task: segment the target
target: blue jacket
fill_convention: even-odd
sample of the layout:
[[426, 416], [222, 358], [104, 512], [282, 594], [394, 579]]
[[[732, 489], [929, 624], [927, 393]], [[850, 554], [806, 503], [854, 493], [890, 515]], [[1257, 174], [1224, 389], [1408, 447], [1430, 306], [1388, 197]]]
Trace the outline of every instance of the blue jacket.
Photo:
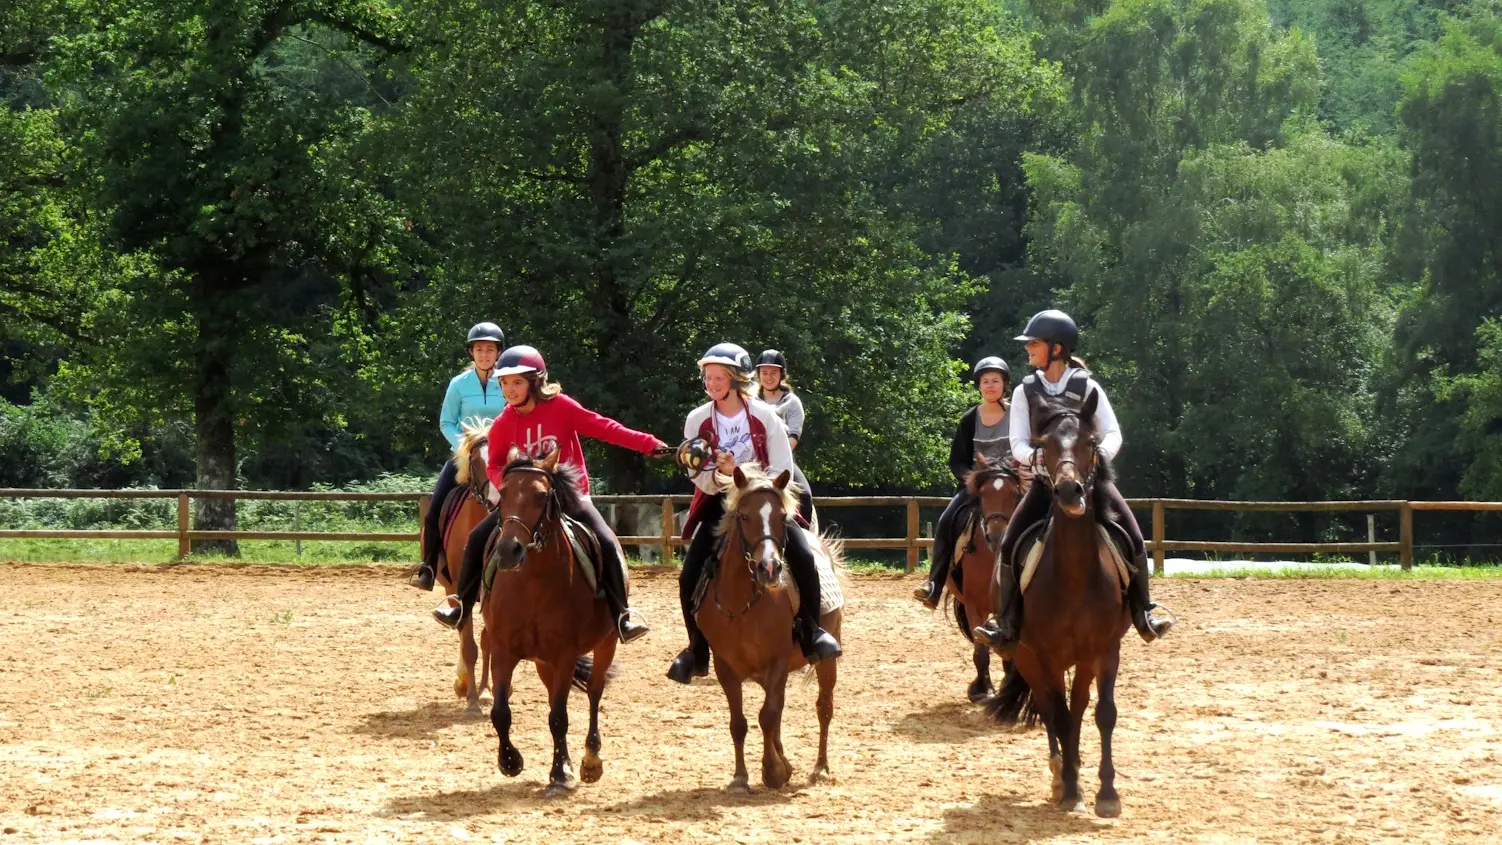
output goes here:
[[469, 369], [452, 378], [448, 386], [440, 413], [440, 427], [451, 448], [457, 447], [462, 433], [461, 422], [488, 427], [494, 417], [498, 416], [506, 404], [501, 390], [498, 376], [493, 372], [488, 382], [482, 384], [474, 369]]

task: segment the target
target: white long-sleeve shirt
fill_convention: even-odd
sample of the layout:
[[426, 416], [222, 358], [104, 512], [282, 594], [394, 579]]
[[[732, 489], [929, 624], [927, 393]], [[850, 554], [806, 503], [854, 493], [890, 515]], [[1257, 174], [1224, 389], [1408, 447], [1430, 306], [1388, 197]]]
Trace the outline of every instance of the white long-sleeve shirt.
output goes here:
[[[1091, 389], [1097, 393], [1098, 399], [1092, 425], [1099, 439], [1097, 450], [1102, 458], [1109, 461], [1120, 451], [1123, 441], [1118, 421], [1107, 396], [1099, 384], [1092, 378], [1086, 378], [1087, 394]], [[1026, 396], [1024, 381], [1015, 388], [1011, 408], [1010, 435], [1012, 455], [1021, 465], [1031, 465], [1035, 448], [1031, 440], [1032, 430], [1029, 405]], [[1072, 376], [1083, 371], [1069, 367], [1058, 382], [1051, 382], [1038, 372], [1028, 378], [1035, 378], [1048, 396], [1062, 396]]]
[[[774, 477], [786, 470], [791, 471], [795, 465], [786, 425], [773, 407], [757, 399], [744, 396], [744, 402], [748, 418], [755, 417], [765, 430], [767, 455], [769, 466], [762, 468]], [[685, 420], [684, 437], [690, 439], [698, 437], [703, 426], [715, 413], [715, 404], [712, 400], [691, 412]], [[714, 464], [710, 462], [693, 480], [694, 484], [707, 493], [716, 494], [721, 491], [717, 481]]]

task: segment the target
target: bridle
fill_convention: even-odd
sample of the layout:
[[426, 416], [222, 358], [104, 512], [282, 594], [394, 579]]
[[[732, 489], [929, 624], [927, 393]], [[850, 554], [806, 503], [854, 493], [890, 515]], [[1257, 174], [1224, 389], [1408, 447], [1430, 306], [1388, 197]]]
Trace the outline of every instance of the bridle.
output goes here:
[[741, 545], [743, 561], [752, 583], [753, 592], [751, 597], [742, 608], [735, 612], [726, 611], [720, 599], [720, 578], [715, 578], [714, 598], [716, 607], [729, 620], [734, 620], [744, 615], [754, 607], [767, 592], [757, 577], [756, 569], [757, 563], [752, 557], [752, 550], [760, 547], [762, 542], [773, 541], [777, 548], [777, 561], [780, 566], [785, 562], [785, 551], [788, 537], [786, 527], [780, 543], [776, 543], [775, 535], [769, 532], [760, 535], [748, 542], [741, 520], [738, 513], [735, 518], [737, 538]]
[[506, 470], [503, 479], [514, 472], [525, 472], [539, 474], [546, 480], [545, 504], [536, 522], [530, 526], [517, 515], [506, 516], [497, 530], [504, 529], [505, 525], [514, 521], [531, 535], [531, 541], [525, 548], [530, 551], [539, 551], [547, 545], [548, 534], [543, 530], [558, 507], [558, 499], [551, 474], [543, 469], [531, 466], [515, 466]]

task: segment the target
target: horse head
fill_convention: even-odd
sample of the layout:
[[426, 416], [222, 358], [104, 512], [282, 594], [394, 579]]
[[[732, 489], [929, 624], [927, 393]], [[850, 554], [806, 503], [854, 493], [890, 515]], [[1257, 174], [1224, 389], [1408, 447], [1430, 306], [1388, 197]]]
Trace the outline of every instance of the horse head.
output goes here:
[[1010, 467], [1004, 463], [994, 465], [983, 455], [977, 455], [975, 469], [966, 476], [965, 484], [968, 491], [980, 504], [983, 516], [983, 528], [988, 542], [993, 549], [1000, 547], [1000, 540], [1021, 498], [1021, 480]]
[[501, 521], [497, 540], [500, 569], [515, 569], [524, 564], [529, 551], [541, 550], [556, 529], [560, 512], [571, 509], [568, 503], [578, 497], [578, 472], [567, 465], [559, 465], [559, 452], [555, 449], [536, 459], [523, 454], [513, 444], [508, 453], [501, 485], [496, 494], [497, 508]]
[[1098, 392], [1091, 390], [1080, 410], [1075, 410], [1046, 399], [1035, 400], [1029, 410], [1041, 423], [1040, 446], [1043, 452], [1043, 463], [1051, 481], [1054, 499], [1063, 513], [1070, 518], [1078, 518], [1086, 513], [1096, 478], [1098, 439], [1089, 421], [1093, 419], [1098, 402]]
[[725, 516], [719, 529], [722, 536], [729, 536], [732, 531], [738, 540], [747, 565], [757, 583], [765, 588], [780, 584], [785, 565], [783, 551], [786, 541], [787, 515], [796, 509], [799, 491], [796, 484], [791, 484], [791, 472], [785, 469], [773, 480], [754, 464], [736, 467], [733, 478], [734, 484], [728, 491]]
[[453, 453], [457, 469], [456, 478], [459, 484], [466, 487], [477, 500], [493, 508], [499, 500], [499, 493], [490, 482], [487, 472], [489, 454], [488, 439], [488, 426], [463, 423], [460, 440]]

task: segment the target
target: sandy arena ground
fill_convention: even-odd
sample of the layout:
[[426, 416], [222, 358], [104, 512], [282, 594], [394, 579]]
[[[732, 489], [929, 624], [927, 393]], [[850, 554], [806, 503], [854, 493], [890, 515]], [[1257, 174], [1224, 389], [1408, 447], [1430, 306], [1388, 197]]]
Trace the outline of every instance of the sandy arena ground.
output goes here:
[[[1502, 582], [1162, 581], [1155, 592], [1182, 616], [1181, 633], [1153, 647], [1127, 642], [1118, 698], [1117, 763], [1125, 813], [1116, 822], [1060, 813], [1047, 804], [1046, 743], [1041, 731], [1016, 733], [991, 726], [962, 697], [971, 672], [967, 649], [946, 617], [924, 611], [908, 595], [917, 578], [853, 578], [831, 752], [837, 783], [803, 787], [816, 751], [815, 687], [792, 689], [784, 744], [798, 771], [788, 789], [732, 800], [723, 793], [733, 761], [723, 696], [711, 681], [680, 689], [661, 676], [682, 638], [672, 576], [640, 575], [637, 602], [657, 625], [648, 640], [620, 650], [621, 677], [607, 694], [602, 715], [606, 777], [561, 804], [541, 798], [551, 751], [540, 687], [533, 672], [518, 670], [517, 741], [528, 765], [520, 778], [506, 780], [496, 769], [496, 742], [488, 719], [466, 719], [451, 692], [453, 640], [426, 616], [433, 599], [405, 587], [396, 568], [275, 568], [0, 565], [0, 842], [289, 842], [871, 842], [1497, 842], [1502, 835], [1502, 650]], [[748, 692], [752, 781], [759, 780], [758, 694]], [[1098, 738], [1087, 720], [1083, 788], [1093, 797]], [[577, 766], [588, 713], [582, 696], [575, 696], [570, 733]]]

